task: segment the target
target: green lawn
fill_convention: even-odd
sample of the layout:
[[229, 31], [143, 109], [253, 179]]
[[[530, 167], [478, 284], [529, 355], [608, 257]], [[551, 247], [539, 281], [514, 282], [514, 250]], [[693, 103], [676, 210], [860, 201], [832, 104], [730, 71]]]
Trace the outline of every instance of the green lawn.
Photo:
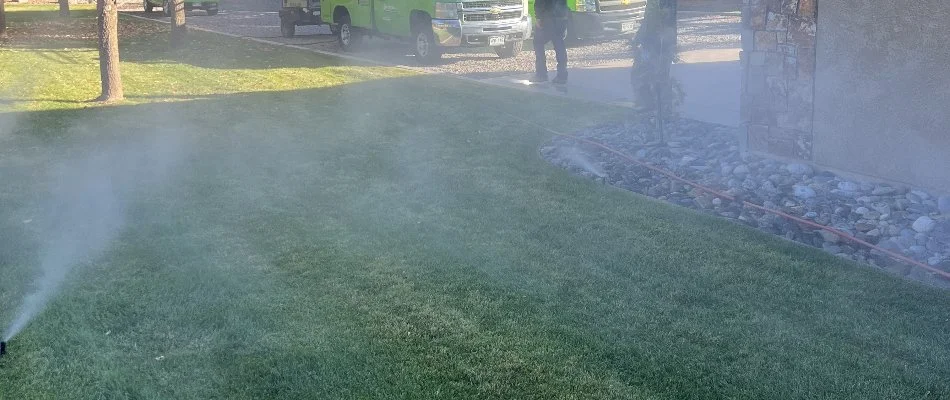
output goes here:
[[0, 51], [0, 325], [11, 321], [44, 253], [46, 215], [39, 212], [59, 174], [79, 173], [75, 183], [102, 181], [74, 164], [92, 154], [105, 155], [113, 190], [126, 204], [124, 227], [101, 255], [82, 256], [48, 309], [11, 342], [9, 354], [0, 360], [0, 399], [124, 398], [149, 399], [355, 398], [630, 399], [950, 398], [950, 293], [906, 281], [738, 226], [578, 178], [541, 160], [537, 149], [549, 136], [497, 112], [499, 108], [565, 131], [624, 116], [620, 110], [373, 66], [347, 66], [322, 56], [196, 33], [188, 49], [168, 52], [163, 25], [122, 18], [122, 68], [128, 100], [108, 107], [84, 102], [99, 94], [92, 14], [80, 10], [69, 23], [33, 8], [8, 6], [12, 38]]

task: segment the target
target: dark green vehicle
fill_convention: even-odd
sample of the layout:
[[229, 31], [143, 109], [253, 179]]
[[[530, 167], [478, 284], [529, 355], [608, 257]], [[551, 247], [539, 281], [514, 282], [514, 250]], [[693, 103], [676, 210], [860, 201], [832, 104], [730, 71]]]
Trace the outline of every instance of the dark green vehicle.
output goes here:
[[[198, 9], [206, 11], [208, 15], [215, 15], [218, 11], [218, 0], [183, 0], [185, 11], [189, 11]], [[146, 13], [151, 13], [157, 7], [161, 8], [166, 16], [170, 16], [173, 6], [173, 0], [144, 0], [144, 8]]]

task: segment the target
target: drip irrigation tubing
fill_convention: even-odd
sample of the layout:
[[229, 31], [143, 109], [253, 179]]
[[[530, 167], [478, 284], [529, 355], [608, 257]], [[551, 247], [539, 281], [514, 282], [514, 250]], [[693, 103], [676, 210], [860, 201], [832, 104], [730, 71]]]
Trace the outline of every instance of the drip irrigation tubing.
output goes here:
[[[738, 199], [742, 205], [817, 229], [826, 230], [847, 240], [884, 254], [897, 261], [924, 269], [950, 281], [950, 273], [933, 267], [893, 251], [883, 248], [854, 236], [846, 232], [777, 210], [772, 209], [744, 200]], [[509, 117], [558, 136], [597, 147], [614, 154], [629, 162], [693, 187], [701, 191], [733, 202], [737, 202], [737, 197], [727, 194], [679, 176], [670, 171], [639, 160], [621, 151], [594, 140], [560, 132], [506, 112], [498, 110]]]

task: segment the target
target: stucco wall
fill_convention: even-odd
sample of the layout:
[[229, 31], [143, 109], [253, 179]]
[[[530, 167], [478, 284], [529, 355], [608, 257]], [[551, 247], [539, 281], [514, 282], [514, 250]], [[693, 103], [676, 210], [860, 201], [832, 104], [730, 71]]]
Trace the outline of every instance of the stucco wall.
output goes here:
[[950, 0], [885, 1], [877, 0], [818, 1], [818, 17], [813, 136], [813, 156], [816, 163], [843, 170], [879, 177], [950, 193]]

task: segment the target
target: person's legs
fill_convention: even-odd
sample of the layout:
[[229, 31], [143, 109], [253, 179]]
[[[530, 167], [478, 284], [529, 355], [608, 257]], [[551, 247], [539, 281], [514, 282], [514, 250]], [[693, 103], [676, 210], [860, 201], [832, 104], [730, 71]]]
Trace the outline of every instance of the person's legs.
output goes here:
[[549, 39], [549, 34], [550, 28], [542, 24], [536, 31], [534, 36], [533, 43], [536, 59], [536, 72], [534, 81], [546, 81], [548, 76], [547, 71], [545, 49], [545, 45]]
[[567, 26], [567, 20], [564, 18], [558, 18], [553, 21], [553, 32], [548, 35], [551, 40], [555, 51], [557, 63], [557, 75], [555, 79], [555, 83], [566, 83], [568, 71], [567, 70], [567, 55], [564, 37]]

